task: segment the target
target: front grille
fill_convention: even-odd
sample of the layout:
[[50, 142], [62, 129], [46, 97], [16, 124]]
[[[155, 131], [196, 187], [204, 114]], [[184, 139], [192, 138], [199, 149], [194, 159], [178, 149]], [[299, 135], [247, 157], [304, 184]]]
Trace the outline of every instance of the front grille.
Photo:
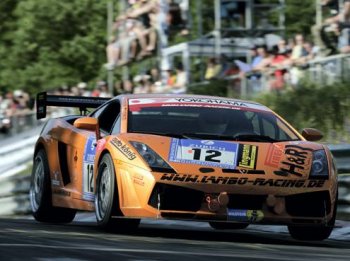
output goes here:
[[265, 201], [267, 196], [265, 195], [250, 195], [234, 194], [230, 194], [229, 197], [229, 201], [228, 208], [233, 209], [240, 209], [257, 210], [262, 209], [263, 204]]
[[200, 191], [195, 190], [178, 186], [171, 185], [165, 184], [157, 183], [153, 190], [150, 198], [148, 204], [154, 208], [158, 208], [158, 194], [159, 196], [160, 206], [160, 210], [165, 210], [186, 211], [197, 211], [200, 209], [202, 201], [204, 197], [204, 193]]
[[286, 209], [287, 213], [293, 216], [316, 217], [324, 217], [325, 215], [330, 213], [331, 209], [330, 196], [328, 191], [322, 191], [318, 192], [306, 193], [288, 196], [285, 198], [286, 204]]

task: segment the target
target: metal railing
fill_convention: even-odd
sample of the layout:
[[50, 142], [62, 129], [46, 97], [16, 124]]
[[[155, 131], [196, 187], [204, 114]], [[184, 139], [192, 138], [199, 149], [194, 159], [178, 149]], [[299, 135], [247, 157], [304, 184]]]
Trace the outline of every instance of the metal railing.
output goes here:
[[236, 80], [240, 79], [240, 93], [242, 98], [250, 98], [262, 92], [266, 92], [272, 90], [271, 82], [275, 81], [274, 72], [278, 70], [285, 70], [290, 76], [284, 78], [284, 87], [288, 85], [297, 85], [303, 79], [307, 79], [319, 85], [331, 85], [340, 81], [350, 81], [350, 54], [340, 54], [322, 58], [316, 58], [298, 66], [285, 66], [270, 68], [258, 73], [241, 77], [237, 75], [226, 77], [225, 80]]
[[16, 134], [24, 131], [29, 129], [33, 129], [33, 127], [40, 125], [40, 123], [36, 118], [36, 113], [31, 111], [31, 112], [26, 113], [22, 114], [17, 114], [11, 117], [11, 126], [12, 124], [10, 131], [11, 134]]

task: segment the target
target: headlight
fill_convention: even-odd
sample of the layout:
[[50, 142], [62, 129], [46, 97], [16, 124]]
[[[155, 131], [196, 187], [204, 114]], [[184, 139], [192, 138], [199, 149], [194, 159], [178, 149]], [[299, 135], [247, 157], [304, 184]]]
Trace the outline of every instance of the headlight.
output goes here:
[[310, 174], [310, 178], [313, 179], [328, 179], [329, 175], [328, 167], [328, 163], [326, 154], [324, 150], [318, 150], [313, 152], [313, 158], [311, 170]]
[[130, 143], [138, 152], [147, 163], [153, 171], [158, 171], [162, 172], [175, 173], [175, 171], [169, 166], [167, 162], [166, 162], [154, 151], [148, 146], [146, 144], [139, 142], [134, 141], [130, 141]]

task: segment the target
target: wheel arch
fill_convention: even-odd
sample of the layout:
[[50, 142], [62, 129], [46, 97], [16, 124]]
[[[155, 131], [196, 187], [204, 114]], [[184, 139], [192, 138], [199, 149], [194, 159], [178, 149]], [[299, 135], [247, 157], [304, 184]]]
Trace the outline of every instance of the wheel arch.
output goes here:
[[100, 175], [99, 171], [99, 167], [103, 158], [106, 154], [109, 154], [111, 157], [113, 166], [114, 166], [115, 181], [118, 188], [118, 198], [120, 198], [119, 195], [120, 195], [119, 191], [121, 188], [117, 185], [121, 182], [118, 182], [118, 176], [116, 171], [116, 167], [113, 160], [113, 153], [109, 150], [106, 148], [105, 147], [98, 155], [98, 157], [96, 163], [97, 164], [95, 170], [95, 186], [96, 188], [98, 176]]
[[47, 152], [45, 144], [44, 146], [44, 141], [40, 139], [39, 139], [36, 144], [35, 147], [33, 157], [34, 158], [41, 149], [45, 151], [46, 154]]

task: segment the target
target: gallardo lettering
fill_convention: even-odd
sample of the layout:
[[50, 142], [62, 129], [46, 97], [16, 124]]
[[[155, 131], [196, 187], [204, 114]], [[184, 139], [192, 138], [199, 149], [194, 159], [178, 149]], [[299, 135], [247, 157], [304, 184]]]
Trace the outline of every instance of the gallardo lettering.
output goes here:
[[324, 180], [304, 180], [292, 179], [288, 180], [280, 179], [273, 179], [257, 178], [253, 180], [249, 180], [248, 178], [228, 177], [216, 176], [203, 176], [187, 174], [174, 174], [166, 173], [161, 176], [160, 180], [163, 181], [181, 182], [188, 183], [211, 184], [224, 185], [237, 185], [241, 186], [245, 185], [249, 185], [262, 187], [263, 186], [272, 187], [295, 188], [319, 188], [323, 187], [326, 181]]

